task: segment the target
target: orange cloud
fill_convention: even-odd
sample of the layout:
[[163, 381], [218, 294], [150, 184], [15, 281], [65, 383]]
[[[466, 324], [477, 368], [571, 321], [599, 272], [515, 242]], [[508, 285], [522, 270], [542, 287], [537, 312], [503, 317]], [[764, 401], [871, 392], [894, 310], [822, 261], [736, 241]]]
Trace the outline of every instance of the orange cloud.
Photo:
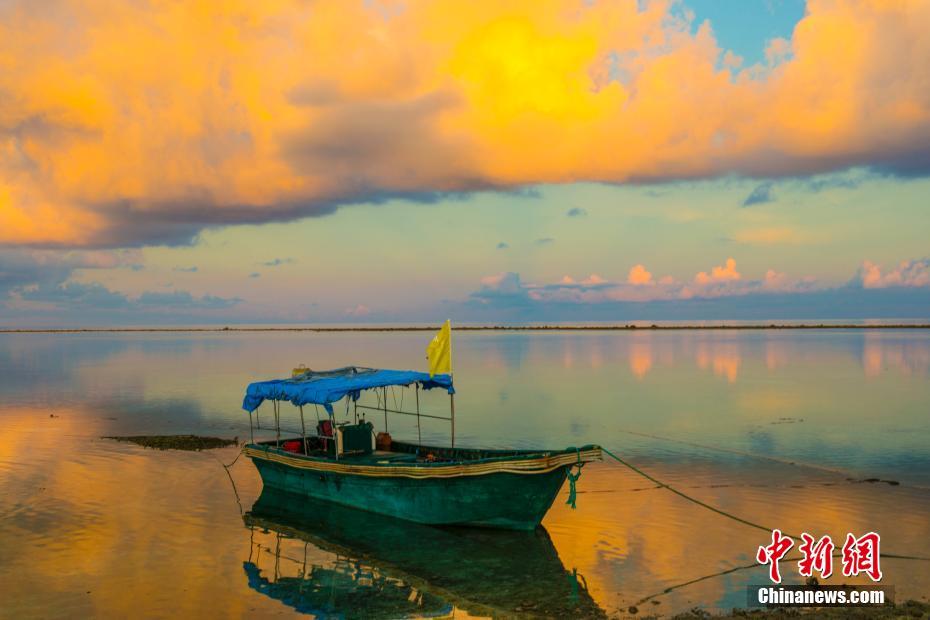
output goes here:
[[704, 285], [723, 282], [739, 280], [742, 275], [736, 271], [736, 264], [734, 258], [728, 258], [723, 266], [715, 266], [711, 271], [710, 275], [702, 271], [695, 275], [695, 283], [699, 285]]
[[768, 64], [742, 68], [739, 59], [719, 48], [708, 23], [696, 28], [666, 3], [601, 2], [589, 5], [572, 0], [525, 0], [503, 4], [447, 0], [409, 3], [396, 12], [377, 5], [325, 0], [310, 5], [300, 0], [130, 3], [60, 0], [39, 3], [13, 0], [0, 9], [0, 245], [114, 246], [184, 240], [204, 226], [281, 219], [329, 212], [339, 204], [388, 196], [586, 180], [622, 182], [715, 176], [726, 173], [774, 177], [871, 164], [904, 171], [924, 164], [930, 136], [930, 108], [925, 79], [930, 47], [922, 25], [930, 22], [930, 3], [811, 0], [790, 41], [778, 38], [768, 46]]
[[883, 273], [880, 266], [867, 260], [862, 263], [856, 278], [863, 288], [914, 287], [921, 287], [930, 286], [930, 258], [921, 260], [907, 260], [900, 263], [897, 268], [891, 269]]
[[631, 268], [628, 274], [627, 283], [634, 285], [648, 285], [653, 284], [652, 275], [642, 264], [637, 264]]

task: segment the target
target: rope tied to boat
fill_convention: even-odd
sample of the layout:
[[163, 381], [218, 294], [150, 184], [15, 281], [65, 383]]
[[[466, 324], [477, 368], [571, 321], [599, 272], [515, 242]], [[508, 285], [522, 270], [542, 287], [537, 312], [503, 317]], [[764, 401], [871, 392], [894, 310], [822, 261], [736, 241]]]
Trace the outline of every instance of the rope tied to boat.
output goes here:
[[[576, 450], [577, 458], [577, 462], [568, 467], [566, 471], [566, 475], [569, 482], [569, 495], [566, 504], [571, 506], [572, 509], [576, 509], [576, 498], [577, 500], [576, 484], [581, 475], [584, 464], [580, 456], [580, 450], [577, 448], [573, 448]], [[573, 474], [572, 472], [572, 468], [577, 468], [577, 472]]]
[[[734, 521], [765, 532], [771, 532], [774, 528], [750, 521], [728, 512], [715, 507], [691, 496], [655, 478], [644, 471], [617, 456], [609, 450], [602, 447], [602, 451], [620, 464], [628, 468], [637, 474], [656, 484], [657, 488], [664, 488], [690, 502]], [[930, 557], [888, 553], [882, 552], [881, 557], [907, 560], [930, 561]], [[802, 538], [796, 534], [784, 533], [785, 536], [801, 543]], [[570, 490], [570, 502], [574, 491], [574, 481]]]

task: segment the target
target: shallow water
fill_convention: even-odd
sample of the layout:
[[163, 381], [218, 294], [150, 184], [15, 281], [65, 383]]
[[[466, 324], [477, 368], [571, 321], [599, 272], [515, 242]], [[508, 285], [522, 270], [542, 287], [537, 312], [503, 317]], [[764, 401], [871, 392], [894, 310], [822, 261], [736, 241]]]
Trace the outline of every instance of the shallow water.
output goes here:
[[[765, 582], [766, 568], [752, 567], [756, 548], [768, 535], [691, 504], [612, 462], [588, 465], [580, 479], [577, 510], [565, 506], [566, 488], [533, 539], [376, 523], [315, 507], [293, 513], [294, 502], [258, 500], [262, 485], [251, 463], [241, 458], [230, 470], [235, 490], [220, 463], [236, 459], [235, 448], [198, 453], [159, 452], [101, 439], [102, 435], [195, 433], [248, 438], [248, 417], [239, 407], [244, 386], [251, 380], [285, 375], [300, 362], [317, 369], [353, 364], [422, 368], [426, 333], [128, 333], [124, 334], [0, 334], [0, 590], [0, 615], [53, 617], [199, 614], [260, 617], [310, 612], [323, 617], [582, 615], [671, 614], [697, 605], [712, 611], [745, 605], [745, 585]], [[841, 542], [847, 532], [880, 532], [883, 552], [930, 556], [930, 337], [925, 330], [788, 330], [740, 332], [460, 333], [455, 340], [457, 444], [492, 447], [555, 447], [599, 443], [669, 484], [701, 500], [754, 522], [792, 532], [828, 533]], [[930, 563], [884, 558], [884, 583], [894, 585], [898, 600], [930, 594]], [[394, 415], [389, 430], [397, 439], [417, 437], [413, 420]], [[424, 422], [423, 441], [447, 442], [448, 426], [435, 420]], [[422, 398], [423, 412], [447, 413], [448, 399], [436, 392]], [[299, 418], [285, 406], [283, 423], [298, 429]], [[782, 565], [789, 582], [799, 579], [790, 564]]]

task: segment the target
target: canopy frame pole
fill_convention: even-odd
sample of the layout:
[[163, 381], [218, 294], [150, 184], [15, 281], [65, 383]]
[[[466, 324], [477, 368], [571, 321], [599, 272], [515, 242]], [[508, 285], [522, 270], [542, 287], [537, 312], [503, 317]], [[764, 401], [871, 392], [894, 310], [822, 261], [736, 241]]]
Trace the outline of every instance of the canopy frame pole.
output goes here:
[[249, 411], [250, 434], [250, 443], [254, 443], [254, 434], [252, 416], [253, 411]]
[[384, 425], [385, 433], [388, 433], [387, 412], [387, 402], [386, 387], [382, 387], [383, 393], [384, 417]]
[[[448, 421], [452, 418], [448, 416], [442, 416], [420, 413], [420, 418], [426, 418], [443, 420]], [[411, 412], [391, 409], [387, 409], [388, 413], [392, 413], [413, 416], [417, 416], [416, 411]], [[363, 409], [367, 409], [375, 411], [383, 411], [383, 407], [379, 404], [379, 406], [375, 407], [360, 405], [359, 408]]]
[[[454, 394], [454, 390], [450, 395], [450, 407], [451, 429], [451, 447], [454, 451], [455, 439], [455, 417]], [[451, 324], [451, 320], [449, 320], [450, 327], [449, 336], [449, 368], [450, 384], [453, 383], [453, 342]]]
[[276, 401], [272, 401], [274, 409], [276, 432], [276, 448], [280, 448], [280, 420], [279, 403]]
[[260, 408], [261, 404], [259, 404], [259, 405], [255, 410], [256, 424], [258, 429], [261, 430], [260, 420], [259, 416], [258, 411]]
[[337, 439], [337, 432], [334, 413], [329, 413], [331, 432], [330, 439], [333, 443], [333, 451], [336, 462], [339, 460], [338, 446]]
[[300, 412], [302, 440], [304, 448], [304, 454], [307, 455], [309, 454], [305, 425], [303, 405], [300, 405], [299, 408]]
[[355, 422], [356, 426], [358, 423], [358, 409], [357, 400], [353, 400], [353, 410]]
[[420, 388], [419, 383], [415, 383], [416, 405], [417, 424], [418, 436], [418, 446], [422, 446], [421, 429], [420, 409], [419, 402], [419, 390]]

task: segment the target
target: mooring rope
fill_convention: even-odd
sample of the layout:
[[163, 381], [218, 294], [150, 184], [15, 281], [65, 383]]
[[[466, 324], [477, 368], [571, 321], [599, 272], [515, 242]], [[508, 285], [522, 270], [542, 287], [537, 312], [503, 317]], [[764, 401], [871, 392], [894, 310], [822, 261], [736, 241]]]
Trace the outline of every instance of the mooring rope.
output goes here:
[[217, 456], [210, 454], [224, 469], [231, 484], [239, 508], [240, 514], [243, 514], [243, 509], [240, 497], [234, 480], [230, 472], [230, 468], [236, 464], [242, 454], [242, 447], [247, 444], [244, 441], [241, 445], [237, 444], [240, 450], [235, 459], [230, 463], [228, 465], [222, 462]]
[[[573, 510], [576, 509], [576, 499], [577, 497], [576, 484], [581, 475], [584, 464], [581, 459], [579, 448], [574, 448], [576, 451], [577, 459], [576, 463], [570, 466], [566, 470], [566, 475], [569, 482], [569, 496], [566, 502]], [[577, 473], [573, 474], [572, 471], [572, 467], [577, 467]]]
[[[657, 479], [640, 469], [617, 456], [607, 449], [602, 447], [602, 451], [619, 463], [662, 488], [666, 489], [688, 501], [727, 518], [756, 529], [770, 533], [775, 529], [747, 520], [728, 512], [715, 507], [689, 495]], [[914, 556], [888, 553], [882, 552], [880, 556], [889, 558], [911, 560], [930, 561], [930, 557]], [[798, 542], [802, 541], [801, 536], [783, 532], [783, 535]], [[572, 493], [573, 487], [569, 492]]]

